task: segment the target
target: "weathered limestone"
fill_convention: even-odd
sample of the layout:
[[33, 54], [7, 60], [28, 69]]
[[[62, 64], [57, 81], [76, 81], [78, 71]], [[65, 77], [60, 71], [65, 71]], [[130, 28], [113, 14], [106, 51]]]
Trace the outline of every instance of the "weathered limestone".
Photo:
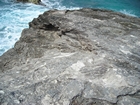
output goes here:
[[118, 13], [111, 11], [95, 9], [82, 9], [78, 10], [61, 10], [63, 11], [54, 10], [48, 11], [41, 15], [37, 18], [33, 19], [33, 21], [29, 23], [29, 28], [23, 30], [20, 40], [15, 44], [14, 48], [3, 54], [0, 58], [0, 105], [139, 105], [140, 103], [140, 19], [138, 18], [128, 16]]
[[40, 4], [41, 0], [16, 0], [19, 2], [28, 2], [36, 4]]

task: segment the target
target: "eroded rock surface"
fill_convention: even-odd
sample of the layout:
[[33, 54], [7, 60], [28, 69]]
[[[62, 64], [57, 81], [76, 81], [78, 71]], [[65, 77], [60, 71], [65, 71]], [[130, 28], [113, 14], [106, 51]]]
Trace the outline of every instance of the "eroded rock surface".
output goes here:
[[26, 3], [26, 2], [30, 3], [39, 4], [41, 3], [41, 0], [17, 0], [17, 2], [22, 2]]
[[118, 13], [111, 11], [95, 9], [83, 9], [79, 10], [65, 11], [60, 11], [56, 10], [48, 11], [41, 15], [37, 18], [33, 19], [33, 21], [29, 23], [29, 28], [23, 30], [20, 40], [15, 44], [14, 48], [3, 54], [0, 58], [0, 104], [3, 105], [140, 105], [140, 19], [138, 18], [131, 17]]

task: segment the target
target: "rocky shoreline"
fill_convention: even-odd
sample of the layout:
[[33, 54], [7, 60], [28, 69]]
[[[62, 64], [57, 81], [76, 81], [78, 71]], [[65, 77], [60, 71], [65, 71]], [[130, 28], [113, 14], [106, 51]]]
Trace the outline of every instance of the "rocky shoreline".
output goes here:
[[41, 0], [15, 0], [18, 2], [28, 3], [41, 4]]
[[37, 18], [33, 19], [33, 21], [29, 23], [29, 28], [23, 30], [19, 41], [15, 44], [14, 48], [11, 49], [5, 53], [0, 57], [0, 105], [139, 105], [140, 103], [140, 18], [132, 17], [119, 13], [107, 10], [93, 9], [82, 9], [78, 10], [53, 10], [47, 11], [42, 14]]

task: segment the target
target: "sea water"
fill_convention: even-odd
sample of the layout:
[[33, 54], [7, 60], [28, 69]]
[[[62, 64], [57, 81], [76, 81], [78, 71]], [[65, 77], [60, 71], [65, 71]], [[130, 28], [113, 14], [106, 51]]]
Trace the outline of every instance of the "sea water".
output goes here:
[[21, 35], [21, 33], [24, 28], [28, 28], [28, 23], [33, 20], [33, 18], [39, 17], [37, 16], [45, 11], [52, 9], [64, 10], [65, 9], [70, 9], [89, 8], [94, 8], [107, 9], [116, 11], [124, 13], [129, 15], [134, 16], [140, 17], [140, 0], [42, 0], [42, 1], [46, 6], [37, 5], [30, 3], [18, 3], [14, 1], [16, 0], [0, 0], [0, 56], [9, 49], [13, 47], [16, 41], [18, 41]]

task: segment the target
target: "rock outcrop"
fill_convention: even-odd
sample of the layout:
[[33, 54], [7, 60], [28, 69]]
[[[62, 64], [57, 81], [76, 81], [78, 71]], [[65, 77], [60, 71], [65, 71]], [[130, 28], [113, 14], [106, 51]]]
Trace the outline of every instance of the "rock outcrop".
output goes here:
[[41, 2], [41, 0], [16, 0], [19, 2], [27, 2], [36, 4], [40, 4]]
[[139, 18], [127, 16], [120, 13], [117, 13], [112, 11], [95, 9], [82, 9], [78, 10], [60, 10], [62, 11], [54, 10], [48, 11], [41, 15], [37, 18], [33, 19], [33, 21], [29, 23], [29, 28], [23, 30], [20, 40], [16, 43], [14, 47], [7, 52], [0, 56], [0, 104], [3, 105], [139, 105], [140, 103], [140, 20]]

